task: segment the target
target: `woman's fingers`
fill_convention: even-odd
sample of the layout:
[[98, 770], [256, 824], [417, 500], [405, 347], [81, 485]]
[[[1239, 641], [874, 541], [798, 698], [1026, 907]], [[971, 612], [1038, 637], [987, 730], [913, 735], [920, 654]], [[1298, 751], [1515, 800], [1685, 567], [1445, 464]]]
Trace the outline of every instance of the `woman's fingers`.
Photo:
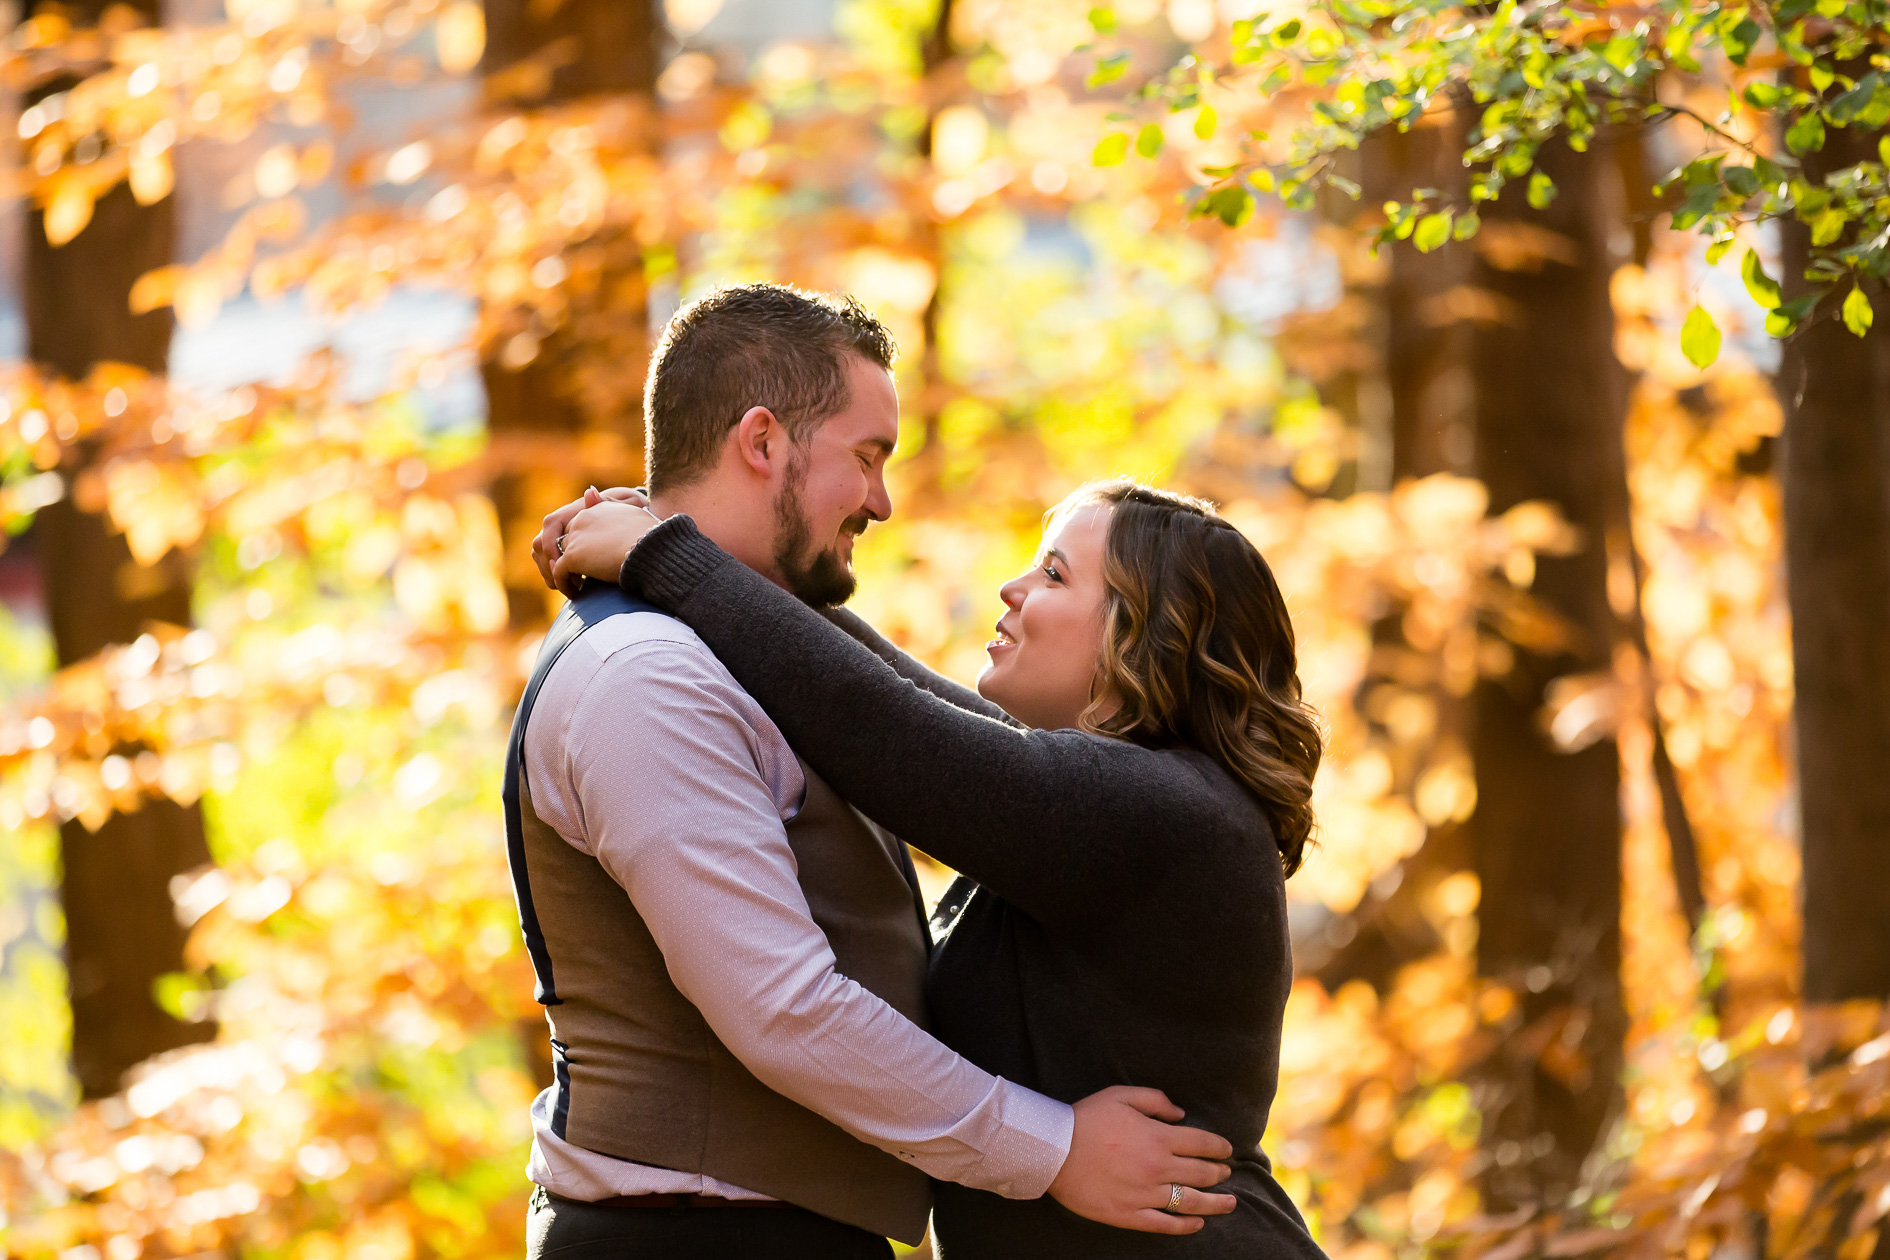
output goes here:
[[554, 573], [559, 554], [559, 543], [574, 517], [590, 503], [595, 503], [596, 490], [587, 490], [585, 496], [564, 505], [550, 513], [543, 519], [541, 531], [535, 537], [532, 544], [533, 559], [547, 585], [555, 589], [563, 589]]
[[612, 487], [601, 492], [601, 498], [609, 500], [627, 502], [641, 506], [646, 506], [649, 501], [645, 492], [641, 489], [628, 487]]

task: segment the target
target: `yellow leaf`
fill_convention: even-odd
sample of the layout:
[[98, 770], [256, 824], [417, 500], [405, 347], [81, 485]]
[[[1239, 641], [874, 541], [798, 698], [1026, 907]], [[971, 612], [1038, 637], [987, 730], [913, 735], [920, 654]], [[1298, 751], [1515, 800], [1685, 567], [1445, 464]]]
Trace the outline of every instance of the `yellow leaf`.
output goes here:
[[220, 281], [213, 271], [200, 269], [188, 273], [178, 281], [172, 300], [179, 321], [189, 327], [202, 327], [215, 318], [221, 306], [222, 294]]
[[129, 296], [129, 308], [132, 314], [143, 314], [170, 305], [174, 298], [179, 281], [185, 270], [182, 266], [173, 264], [158, 268], [143, 274], [134, 283]]
[[86, 227], [92, 217], [93, 201], [91, 190], [77, 179], [69, 179], [62, 182], [49, 201], [44, 212], [43, 226], [48, 242], [55, 247], [61, 246], [73, 239]]
[[174, 185], [174, 175], [169, 150], [137, 157], [131, 162], [128, 181], [134, 196], [140, 205], [152, 205], [170, 194]]
[[436, 25], [436, 43], [440, 65], [447, 73], [458, 74], [473, 70], [482, 58], [486, 36], [482, 6], [469, 0], [458, 0], [443, 11]]

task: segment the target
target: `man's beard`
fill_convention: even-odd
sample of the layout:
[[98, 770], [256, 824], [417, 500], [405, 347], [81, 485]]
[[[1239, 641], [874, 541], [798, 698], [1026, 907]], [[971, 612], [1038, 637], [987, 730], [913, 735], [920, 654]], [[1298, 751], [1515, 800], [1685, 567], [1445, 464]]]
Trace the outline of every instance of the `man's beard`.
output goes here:
[[[801, 493], [807, 472], [806, 458], [791, 458], [783, 486], [776, 500], [777, 542], [774, 558], [776, 569], [790, 592], [809, 605], [820, 608], [842, 605], [855, 592], [857, 581], [854, 573], [832, 545], [808, 556], [812, 531], [804, 510]], [[871, 518], [863, 514], [849, 519], [842, 528], [855, 536], [864, 531]]]

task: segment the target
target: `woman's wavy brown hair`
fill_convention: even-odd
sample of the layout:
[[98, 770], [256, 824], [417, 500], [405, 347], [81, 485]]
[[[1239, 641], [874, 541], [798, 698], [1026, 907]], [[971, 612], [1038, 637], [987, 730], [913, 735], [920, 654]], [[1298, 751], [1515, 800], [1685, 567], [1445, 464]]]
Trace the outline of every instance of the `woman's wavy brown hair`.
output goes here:
[[1313, 829], [1312, 784], [1323, 750], [1315, 713], [1302, 699], [1293, 626], [1272, 570], [1251, 542], [1204, 500], [1117, 480], [1083, 486], [1054, 510], [1057, 517], [1091, 503], [1110, 506], [1103, 574], [1107, 587], [1103, 649], [1090, 704], [1079, 721], [1082, 729], [1152, 747], [1188, 746], [1213, 758], [1257, 797], [1268, 813], [1287, 876], [1298, 870]]

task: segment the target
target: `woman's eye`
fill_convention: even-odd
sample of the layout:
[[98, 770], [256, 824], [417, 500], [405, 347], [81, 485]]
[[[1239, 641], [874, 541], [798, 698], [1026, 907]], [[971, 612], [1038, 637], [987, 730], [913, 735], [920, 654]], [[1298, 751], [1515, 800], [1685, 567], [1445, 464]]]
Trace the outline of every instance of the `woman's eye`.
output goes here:
[[1041, 569], [1050, 580], [1058, 582], [1062, 582], [1062, 577], [1060, 573], [1053, 564], [1046, 563]]

